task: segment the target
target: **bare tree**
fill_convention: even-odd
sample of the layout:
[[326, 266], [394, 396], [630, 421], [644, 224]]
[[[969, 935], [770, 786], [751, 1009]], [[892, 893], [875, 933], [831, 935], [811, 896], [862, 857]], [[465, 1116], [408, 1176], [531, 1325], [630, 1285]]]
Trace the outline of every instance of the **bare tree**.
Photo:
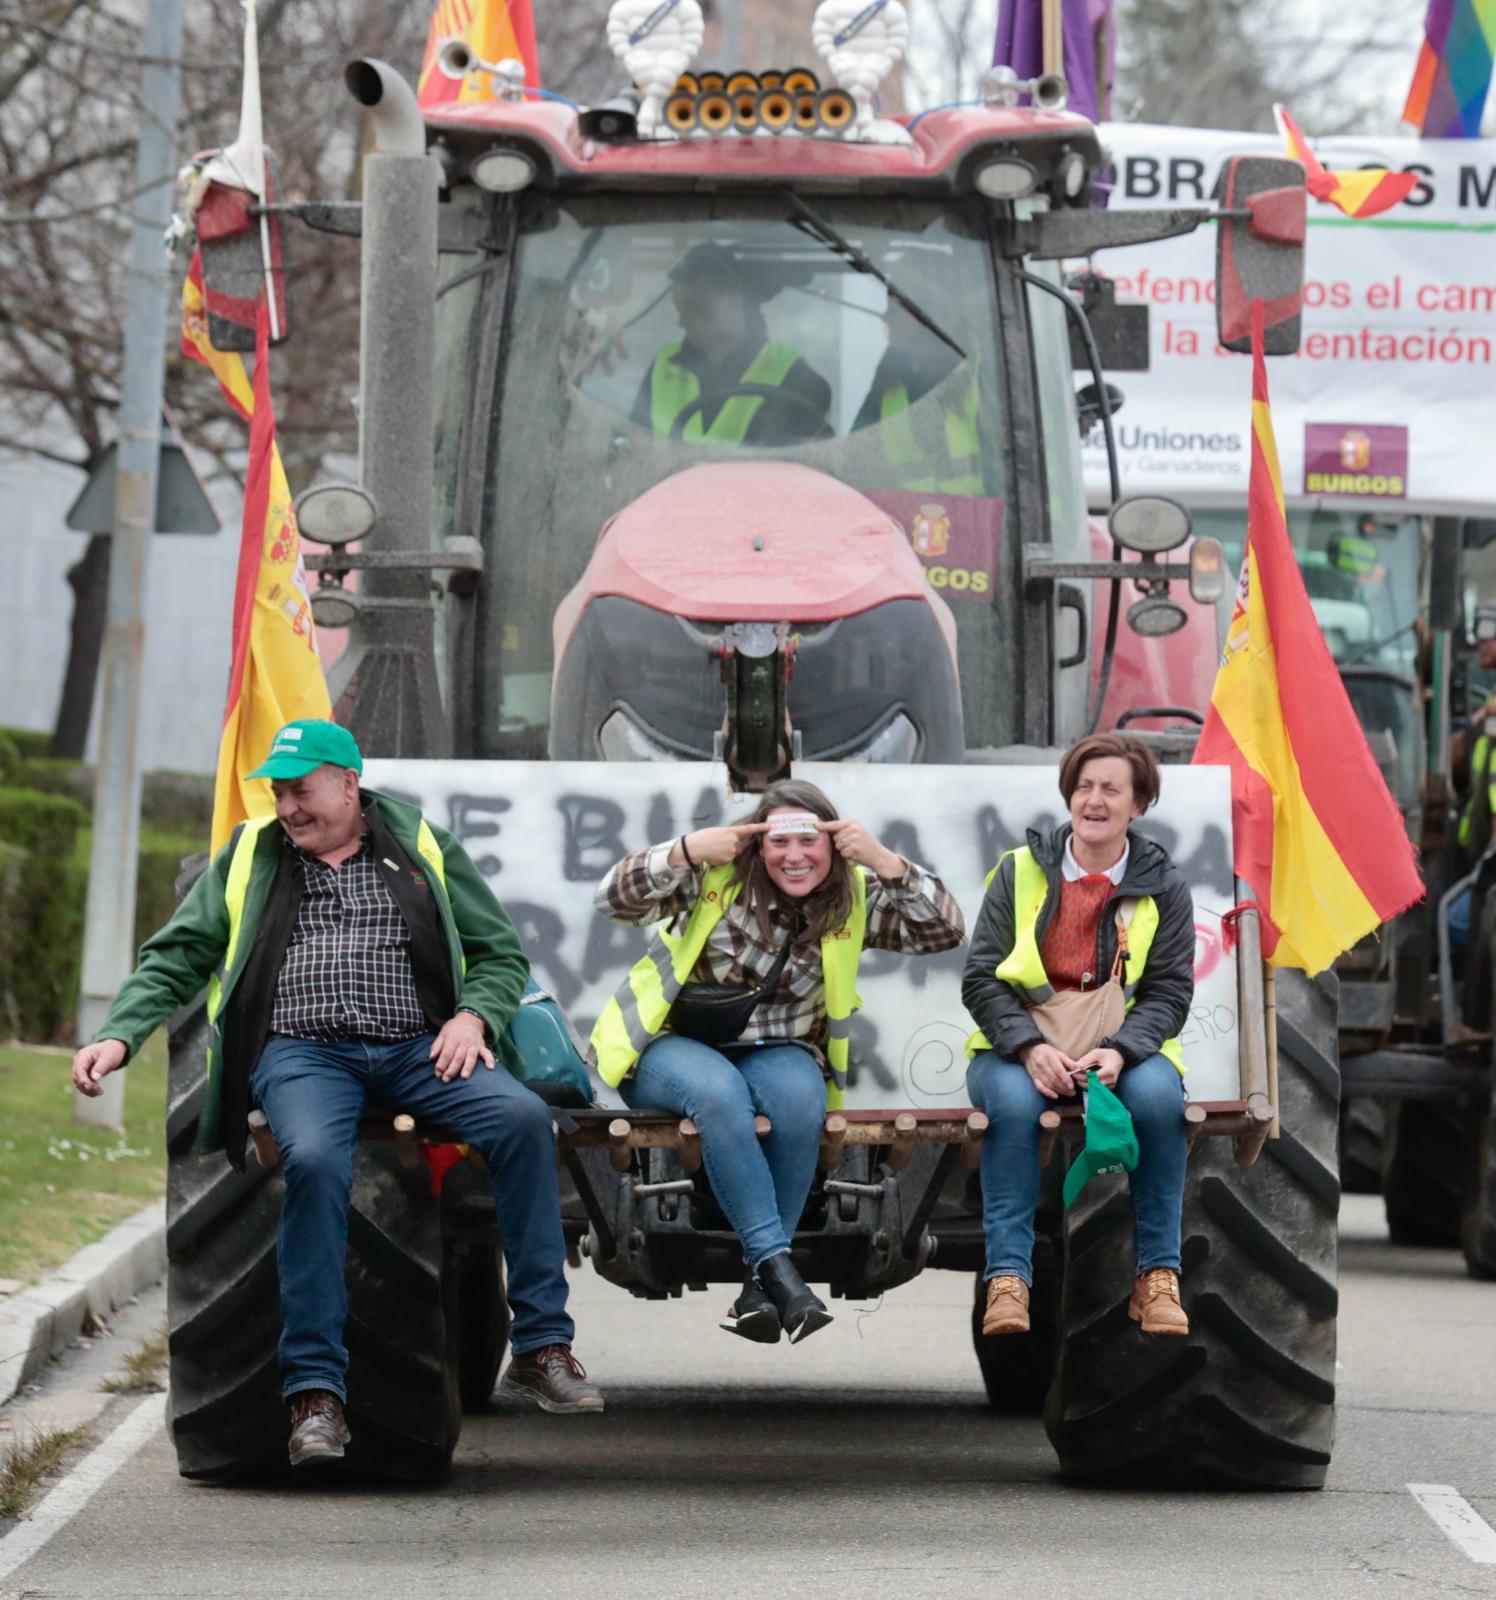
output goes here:
[[[0, 0], [0, 449], [85, 467], [113, 437], [119, 402], [133, 157], [140, 120], [152, 114], [139, 97], [144, 0]], [[354, 107], [340, 91], [341, 66], [354, 55], [375, 54], [415, 76], [432, 12], [410, 0], [260, 0], [259, 23], [266, 136], [279, 162], [283, 199], [352, 197], [361, 149]], [[292, 239], [288, 280], [297, 336], [273, 357], [278, 437], [293, 489], [306, 483], [326, 456], [355, 446], [358, 330], [358, 242], [301, 232]], [[237, 0], [197, 0], [188, 9], [178, 147], [183, 154], [229, 142], [237, 128], [242, 12]], [[72, 644], [53, 735], [54, 754], [81, 757], [91, 714], [107, 588], [109, 541], [95, 536], [67, 576], [74, 593]], [[542, 67], [548, 87], [573, 96], [607, 92], [614, 67], [602, 35], [607, 0], [569, 0], [540, 15]], [[179, 357], [174, 331], [166, 347], [167, 396], [188, 438], [223, 472], [234, 473], [245, 446], [243, 427], [226, 409], [212, 377]]]

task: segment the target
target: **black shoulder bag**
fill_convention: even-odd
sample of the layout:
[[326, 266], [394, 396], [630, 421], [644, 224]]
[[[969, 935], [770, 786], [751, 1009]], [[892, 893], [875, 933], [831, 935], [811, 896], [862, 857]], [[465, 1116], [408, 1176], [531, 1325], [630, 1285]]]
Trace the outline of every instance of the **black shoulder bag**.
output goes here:
[[671, 1032], [711, 1046], [729, 1045], [740, 1038], [757, 1007], [772, 994], [788, 959], [794, 932], [787, 931], [772, 968], [760, 984], [750, 990], [712, 983], [687, 982], [670, 1008], [668, 1026]]

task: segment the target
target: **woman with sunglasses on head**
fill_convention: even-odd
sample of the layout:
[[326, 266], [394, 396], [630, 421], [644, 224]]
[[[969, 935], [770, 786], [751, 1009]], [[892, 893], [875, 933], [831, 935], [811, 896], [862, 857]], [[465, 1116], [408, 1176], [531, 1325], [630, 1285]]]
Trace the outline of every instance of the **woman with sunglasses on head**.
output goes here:
[[[703, 1162], [715, 1195], [743, 1245], [746, 1274], [742, 1290], [721, 1326], [757, 1342], [776, 1343], [782, 1330], [796, 1343], [833, 1319], [793, 1266], [790, 1245], [813, 1181], [826, 1108], [842, 1103], [858, 960], [865, 946], [919, 956], [953, 948], [964, 938], [964, 920], [954, 900], [931, 873], [887, 849], [856, 819], [841, 819], [823, 792], [805, 781], [786, 780], [771, 785], [744, 823], [704, 829], [626, 856], [607, 873], [595, 895], [598, 912], [625, 925], [661, 924], [659, 937], [607, 1005], [591, 1036], [599, 1073], [634, 1108], [665, 1108], [693, 1119], [700, 1133]], [[760, 1142], [753, 1125], [757, 1114], [768, 1116], [773, 1130]]]

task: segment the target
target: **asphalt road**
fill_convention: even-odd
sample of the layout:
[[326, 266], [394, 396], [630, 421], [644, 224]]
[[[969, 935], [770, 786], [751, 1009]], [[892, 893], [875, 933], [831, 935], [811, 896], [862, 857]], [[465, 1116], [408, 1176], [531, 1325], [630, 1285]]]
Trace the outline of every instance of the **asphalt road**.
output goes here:
[[609, 1393], [604, 1418], [563, 1419], [497, 1410], [467, 1421], [450, 1485], [418, 1492], [312, 1485], [287, 1490], [206, 1488], [179, 1480], [167, 1436], [157, 1427], [73, 1519], [0, 1584], [5, 1596], [123, 1600], [180, 1596], [446, 1600], [479, 1595], [666, 1600], [698, 1596], [1071, 1596], [1364, 1600], [1496, 1594], [1496, 1541], [1485, 1565], [1456, 1545], [1412, 1496], [1408, 1483], [1448, 1485], [1496, 1528], [1496, 1286], [1469, 1282], [1455, 1253], [1392, 1249], [1383, 1238], [1379, 1202], [1352, 1197], [1343, 1215], [1338, 1442], [1329, 1485], [1322, 1493], [1267, 1496], [1078, 1490], [1058, 1484], [1041, 1423], [989, 1416], [968, 1341], [969, 1279], [933, 1272], [867, 1311], [840, 1305], [837, 1323], [802, 1347], [751, 1347], [716, 1330], [722, 1291], [663, 1305], [637, 1302], [585, 1272], [576, 1277], [578, 1352]]

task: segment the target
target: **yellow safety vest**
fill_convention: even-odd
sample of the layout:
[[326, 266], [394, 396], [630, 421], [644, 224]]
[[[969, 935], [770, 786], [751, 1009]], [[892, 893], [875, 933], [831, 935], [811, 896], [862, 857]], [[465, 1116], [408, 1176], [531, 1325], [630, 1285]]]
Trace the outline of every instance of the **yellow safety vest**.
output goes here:
[[896, 383], [883, 395], [880, 408], [880, 437], [885, 458], [895, 468], [901, 489], [913, 492], [980, 496], [986, 491], [982, 473], [978, 391], [975, 382], [969, 380], [953, 406], [942, 403], [946, 462], [937, 468], [919, 441], [909, 418], [911, 403], [906, 384]]
[[[208, 983], [207, 1018], [210, 1027], [209, 1061], [211, 1066], [212, 1041], [216, 1036], [215, 1023], [223, 1002], [225, 981], [233, 970], [242, 928], [244, 910], [259, 836], [265, 828], [276, 824], [277, 818], [272, 816], [248, 820], [242, 827], [231, 858], [225, 888], [225, 906], [229, 920], [229, 936], [221, 964]], [[417, 847], [444, 891], [446, 886], [444, 858], [433, 833], [423, 817], [418, 828]]]
[[1458, 843], [1462, 849], [1468, 849], [1478, 795], [1479, 784], [1484, 780], [1487, 786], [1488, 809], [1492, 818], [1496, 820], [1496, 772], [1491, 771], [1492, 742], [1489, 735], [1482, 733], [1477, 738], [1473, 747], [1470, 768], [1471, 775], [1470, 794], [1462, 811], [1458, 827]]
[[[988, 876], [988, 885], [1008, 858], [1014, 859], [1014, 946], [995, 970], [995, 976], [1014, 988], [1026, 1005], [1041, 1004], [1055, 994], [1044, 969], [1036, 925], [1050, 886], [1046, 874], [1027, 845], [1006, 853]], [[1144, 970], [1160, 921], [1157, 903], [1152, 896], [1138, 896], [1128, 931], [1128, 949], [1123, 972], [1123, 987], [1128, 1011], [1135, 1003], [1135, 992]], [[1178, 1038], [1172, 1038], [1160, 1045], [1160, 1051], [1182, 1074], [1186, 1071]], [[993, 1047], [979, 1029], [967, 1041], [967, 1056]]]
[[[683, 345], [678, 342], [659, 351], [651, 372], [651, 425], [655, 436], [667, 439], [678, 416], [701, 397], [700, 385], [696, 374], [677, 360]], [[764, 396], [738, 394], [728, 398], [717, 412], [709, 429], [704, 429], [699, 408], [684, 427], [681, 437], [688, 442], [741, 445], [764, 400]], [[767, 340], [739, 379], [740, 383], [779, 387], [801, 356], [793, 348]]]
[[[641, 1053], [663, 1030], [671, 1005], [694, 970], [712, 931], [741, 891], [731, 864], [710, 869], [681, 934], [674, 934], [664, 927], [657, 929], [661, 941], [637, 962], [602, 1012], [590, 1036], [599, 1074], [610, 1087], [619, 1084], [632, 1070]], [[863, 1002], [856, 991], [856, 973], [866, 933], [866, 881], [861, 869], [853, 872], [853, 904], [848, 920], [821, 940], [825, 1008], [828, 1020], [828, 1061], [827, 1108], [834, 1110], [843, 1105], [849, 1059], [850, 1019]]]

